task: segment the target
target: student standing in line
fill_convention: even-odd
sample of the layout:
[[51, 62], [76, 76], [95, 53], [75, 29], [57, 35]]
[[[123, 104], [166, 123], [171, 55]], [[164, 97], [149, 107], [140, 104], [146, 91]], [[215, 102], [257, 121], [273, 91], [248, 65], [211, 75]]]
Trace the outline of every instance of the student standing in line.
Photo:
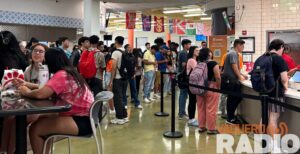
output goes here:
[[[277, 100], [283, 103], [285, 103], [285, 99], [284, 98], [285, 94], [288, 89], [288, 66], [284, 59], [283, 60], [282, 56], [284, 49], [284, 43], [283, 41], [279, 39], [275, 39], [270, 43], [269, 48], [269, 53], [271, 54], [272, 58], [272, 64], [273, 74], [276, 82], [277, 81], [278, 81], [275, 86], [279, 88], [274, 88], [274, 90], [268, 94], [271, 99]], [[278, 121], [281, 114], [285, 111], [283, 107], [274, 104], [270, 104], [269, 107], [269, 117], [268, 130], [269, 134], [273, 136], [275, 134], [278, 127]]]
[[[219, 133], [217, 129], [216, 130], [217, 110], [219, 98], [219, 93], [211, 92], [212, 91], [207, 91], [204, 96], [197, 96], [198, 115], [199, 125], [199, 132], [201, 133], [207, 130], [207, 134], [217, 134]], [[209, 84], [208, 85], [209, 88], [220, 89], [221, 81], [220, 71], [217, 62], [213, 61], [214, 60], [209, 60], [209, 57], [210, 49], [206, 48], [202, 48], [200, 51], [199, 57], [199, 61], [202, 62], [207, 62], [208, 80]]]
[[[191, 41], [186, 39], [185, 39], [181, 42], [183, 49], [183, 50], [179, 52], [178, 61], [178, 73], [182, 72], [185, 69], [187, 61], [187, 57], [189, 50], [189, 49], [191, 45]], [[179, 119], [188, 119], [188, 117], [185, 110], [186, 106], [186, 102], [188, 95], [188, 88], [184, 88], [186, 89], [180, 89], [179, 100], [179, 114], [178, 112]]]
[[[241, 81], [249, 79], [248, 78], [248, 76], [241, 73], [240, 68], [239, 62], [239, 58], [238, 54], [242, 52], [244, 50], [244, 46], [245, 42], [244, 41], [240, 39], [236, 39], [234, 42], [234, 50], [228, 52], [224, 65], [224, 71], [222, 77], [222, 88], [225, 90], [231, 91], [236, 93], [239, 94], [241, 93]], [[232, 96], [233, 95], [228, 95], [227, 102], [227, 119], [226, 123], [229, 124], [236, 124], [241, 123], [236, 119], [235, 115], [235, 112], [238, 106], [242, 99], [242, 97]]]
[[158, 46], [154, 45], [152, 47], [151, 45], [151, 50], [144, 53], [143, 61], [144, 65], [144, 100], [145, 103], [149, 103], [152, 101], [156, 101], [150, 95], [153, 85], [154, 87], [155, 73], [155, 68], [157, 64], [155, 57], [155, 53], [158, 49]]
[[[188, 114], [189, 118], [188, 125], [191, 126], [198, 127], [198, 122], [195, 118], [196, 108], [197, 99], [196, 101], [196, 95], [192, 94], [188, 88], [189, 101], [188, 110]], [[191, 46], [189, 50], [188, 57], [186, 72], [189, 75], [197, 65], [198, 63], [198, 58], [200, 50], [201, 49], [196, 46]]]
[[111, 123], [115, 124], [122, 125], [128, 122], [129, 122], [127, 111], [125, 108], [124, 104], [122, 102], [122, 98], [123, 90], [128, 87], [126, 87], [126, 83], [122, 77], [118, 68], [122, 67], [121, 66], [122, 60], [122, 56], [124, 53], [125, 52], [123, 46], [124, 41], [124, 37], [120, 36], [117, 36], [115, 39], [115, 47], [116, 49], [112, 54], [113, 65], [112, 70], [112, 74], [108, 89], [114, 93], [114, 104], [116, 112], [116, 119], [111, 120]]

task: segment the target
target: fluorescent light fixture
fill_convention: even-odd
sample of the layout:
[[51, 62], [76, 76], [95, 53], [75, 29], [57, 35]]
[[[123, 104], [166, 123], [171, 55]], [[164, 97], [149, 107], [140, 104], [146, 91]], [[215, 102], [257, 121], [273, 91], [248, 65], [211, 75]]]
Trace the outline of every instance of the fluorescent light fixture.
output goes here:
[[208, 14], [203, 13], [201, 14], [185, 14], [184, 17], [189, 17], [202, 16], [206, 16]]
[[210, 17], [203, 17], [199, 19], [203, 20], [212, 20], [212, 18]]
[[162, 12], [165, 14], [180, 13], [187, 12], [195, 12], [203, 10], [200, 8], [195, 8], [193, 9], [184, 9], [172, 10], [168, 10]]

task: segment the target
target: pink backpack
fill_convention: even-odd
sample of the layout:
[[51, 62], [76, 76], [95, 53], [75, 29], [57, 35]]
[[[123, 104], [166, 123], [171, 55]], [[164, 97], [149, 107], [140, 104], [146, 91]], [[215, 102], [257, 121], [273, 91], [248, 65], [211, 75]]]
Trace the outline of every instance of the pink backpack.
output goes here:
[[[208, 87], [208, 72], [207, 63], [205, 62], [200, 62], [202, 63], [198, 63], [196, 67], [193, 70], [189, 77], [189, 84], [191, 84], [199, 86]], [[206, 91], [206, 90], [190, 86], [189, 85], [189, 89], [192, 94], [196, 95], [201, 96], [205, 95]]]

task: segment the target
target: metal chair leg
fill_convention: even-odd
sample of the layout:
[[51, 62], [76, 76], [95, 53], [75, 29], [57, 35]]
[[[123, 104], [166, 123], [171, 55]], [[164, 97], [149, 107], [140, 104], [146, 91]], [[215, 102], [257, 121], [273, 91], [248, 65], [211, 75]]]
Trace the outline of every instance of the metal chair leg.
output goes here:
[[71, 154], [71, 144], [70, 137], [68, 137], [68, 142], [69, 154]]

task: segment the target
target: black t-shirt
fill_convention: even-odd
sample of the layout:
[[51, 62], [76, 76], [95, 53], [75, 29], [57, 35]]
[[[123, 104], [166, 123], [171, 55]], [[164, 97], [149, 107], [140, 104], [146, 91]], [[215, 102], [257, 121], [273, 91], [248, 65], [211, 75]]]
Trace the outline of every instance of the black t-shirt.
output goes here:
[[208, 73], [208, 81], [215, 81], [214, 72], [213, 70], [214, 68], [217, 64], [218, 63], [214, 61], [210, 61], [207, 63]]
[[[274, 77], [277, 82], [277, 79], [279, 84], [278, 87], [278, 97], [284, 97], [284, 90], [283, 85], [280, 78], [280, 74], [283, 72], [288, 71], [288, 66], [287, 64], [282, 57], [275, 54], [272, 54], [272, 66]], [[268, 95], [271, 97], [276, 97], [276, 88]]]

